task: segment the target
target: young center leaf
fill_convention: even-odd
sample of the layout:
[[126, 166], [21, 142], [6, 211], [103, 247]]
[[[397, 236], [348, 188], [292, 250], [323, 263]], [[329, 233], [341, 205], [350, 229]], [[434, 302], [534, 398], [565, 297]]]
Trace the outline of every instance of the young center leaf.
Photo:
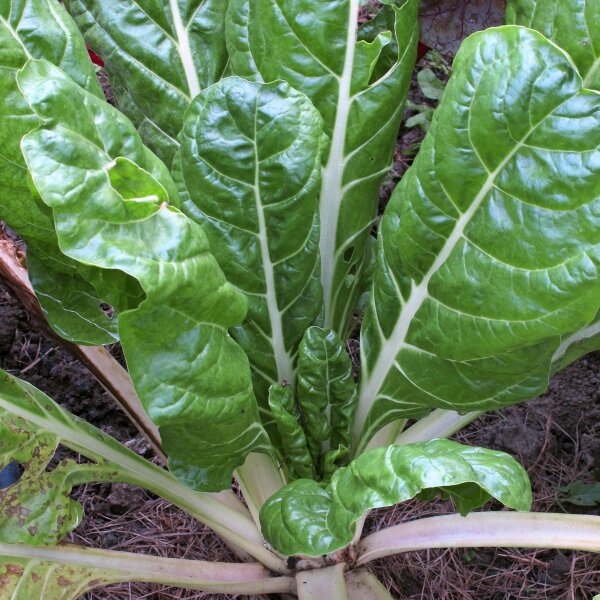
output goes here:
[[259, 84], [231, 76], [200, 93], [187, 111], [181, 138], [181, 152], [177, 159], [184, 195], [183, 210], [204, 228], [211, 243], [211, 249], [231, 284], [248, 297], [248, 314], [246, 320], [233, 328], [232, 334], [248, 355], [252, 366], [257, 397], [265, 404], [271, 384], [295, 384], [295, 356], [304, 331], [314, 323], [322, 309], [319, 252], [318, 195], [322, 144], [322, 119], [307, 97], [283, 82]]
[[377, 211], [379, 186], [389, 167], [415, 59], [418, 34], [417, 16], [418, 0], [386, 0], [381, 17], [362, 31], [359, 27], [359, 0], [336, 0], [325, 2], [301, 0], [283, 3], [276, 0], [231, 0], [227, 14], [226, 35], [233, 73], [251, 79], [268, 82], [282, 79], [308, 96], [323, 116], [324, 126], [329, 142], [324, 158], [320, 195], [320, 228], [321, 277], [325, 304], [324, 325], [345, 337], [362, 288], [363, 272], [369, 268], [369, 235]]
[[211, 492], [230, 487], [232, 470], [243, 463], [249, 451], [269, 451], [268, 439], [260, 424], [246, 354], [227, 334], [227, 329], [243, 320], [246, 310], [245, 298], [228, 284], [209, 250], [208, 240], [200, 227], [168, 203], [177, 203], [177, 190], [163, 163], [145, 147], [130, 121], [110, 105], [81, 89], [47, 61], [30, 61], [18, 75], [18, 83], [31, 107], [43, 124], [23, 139], [22, 149], [33, 180], [45, 204], [51, 206], [62, 251], [74, 260], [102, 269], [121, 271], [145, 291], [145, 301], [119, 315], [119, 332], [134, 386], [149, 416], [158, 425], [171, 470], [189, 486]]
[[600, 240], [597, 216], [600, 205], [600, 94], [583, 89], [581, 78], [565, 53], [538, 33], [512, 25], [475, 34], [465, 41], [455, 61], [454, 72], [417, 159], [398, 187], [383, 217], [379, 235], [379, 255], [370, 308], [362, 331], [362, 373], [359, 405], [354, 433], [362, 448], [377, 430], [395, 419], [422, 416], [434, 407], [467, 411], [499, 407], [535, 396], [546, 387], [553, 356], [563, 336], [589, 324], [598, 312]]
[[162, 3], [151, 0], [67, 0], [66, 4], [87, 41], [104, 61], [115, 98], [121, 111], [133, 121], [145, 143], [170, 167], [178, 146], [177, 138], [182, 126], [184, 113], [190, 102], [201, 90], [219, 80], [227, 65], [224, 31], [227, 0], [166, 0]]
[[354, 382], [351, 362], [343, 342], [334, 331], [314, 326], [307, 330], [301, 344], [299, 352], [297, 394], [302, 411], [312, 453], [316, 464], [320, 465], [323, 451], [330, 449], [336, 453], [341, 445], [347, 449], [350, 445], [350, 435], [357, 399], [356, 386]]
[[526, 472], [513, 458], [504, 453], [480, 448], [463, 446], [449, 440], [434, 440], [430, 442], [374, 449], [360, 456], [347, 467], [340, 468], [334, 474], [329, 485], [325, 487], [312, 480], [300, 479], [289, 484], [269, 499], [261, 511], [260, 517], [263, 534], [275, 549], [285, 555], [299, 554], [317, 556], [338, 550], [351, 542], [354, 534], [354, 524], [367, 510], [396, 504], [422, 494], [428, 499], [438, 494], [449, 497], [463, 515], [483, 504], [493, 497], [509, 508], [525, 511], [529, 510], [532, 500], [529, 480]]
[[312, 457], [307, 442], [307, 437], [300, 423], [299, 414], [296, 405], [296, 400], [292, 388], [274, 383], [269, 390], [269, 407], [281, 439], [283, 459], [288, 471], [290, 479], [305, 478], [312, 479], [315, 475]]
[[578, 68], [585, 88], [600, 89], [600, 0], [509, 0], [506, 9], [506, 23], [519, 25], [538, 30], [565, 50]]

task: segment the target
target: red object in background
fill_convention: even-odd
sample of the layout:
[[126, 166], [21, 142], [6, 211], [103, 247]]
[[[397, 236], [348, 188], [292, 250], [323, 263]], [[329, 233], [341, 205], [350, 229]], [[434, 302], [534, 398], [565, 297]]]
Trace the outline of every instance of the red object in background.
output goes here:
[[427, 52], [431, 50], [431, 48], [419, 41], [417, 51], [417, 61], [421, 59]]
[[91, 50], [88, 45], [88, 51], [90, 58], [94, 64], [99, 65], [97, 66], [103, 67], [104, 65], [104, 61], [96, 54]]

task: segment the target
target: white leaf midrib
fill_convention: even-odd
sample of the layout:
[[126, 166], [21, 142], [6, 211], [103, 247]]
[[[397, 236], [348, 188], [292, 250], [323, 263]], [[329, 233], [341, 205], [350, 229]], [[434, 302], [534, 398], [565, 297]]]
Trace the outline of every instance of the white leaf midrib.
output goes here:
[[188, 27], [183, 21], [177, 0], [169, 0], [174, 25], [177, 38], [177, 48], [188, 85], [190, 98], [194, 98], [201, 90], [197, 70], [194, 63], [190, 44]]
[[265, 296], [271, 329], [271, 339], [276, 366], [278, 383], [286, 382], [292, 386], [295, 382], [295, 371], [291, 354], [286, 350], [283, 329], [283, 313], [278, 306], [277, 291], [275, 280], [274, 265], [270, 255], [268, 240], [268, 232], [260, 188], [260, 166], [257, 140], [258, 132], [258, 103], [259, 99], [257, 96], [254, 120], [254, 133], [255, 175], [253, 188], [255, 200], [258, 225], [258, 234], [266, 291]]
[[343, 195], [342, 186], [345, 164], [344, 154], [348, 121], [352, 101], [351, 90], [356, 44], [356, 36], [359, 12], [359, 0], [350, 0], [347, 39], [343, 71], [339, 79], [339, 88], [336, 115], [328, 160], [322, 171], [322, 181], [320, 197], [320, 210], [321, 231], [320, 236], [321, 276], [325, 305], [325, 327], [332, 326], [333, 292], [332, 287], [336, 261], [335, 253], [337, 230]]
[[554, 354], [552, 358], [552, 363], [556, 363], [564, 357], [571, 346], [594, 336], [600, 334], [600, 320], [599, 320], [579, 330], [565, 338], [561, 343], [559, 347]]
[[370, 375], [365, 376], [366, 370], [363, 369], [363, 377], [355, 424], [355, 433], [359, 433], [366, 419], [367, 415], [399, 353], [404, 345], [411, 324], [418, 311], [429, 296], [428, 287], [431, 280], [448, 259], [462, 238], [465, 230], [476, 212], [489, 193], [493, 189], [496, 178], [525, 144], [535, 127], [533, 127], [507, 155], [493, 172], [489, 172], [487, 179], [466, 212], [463, 213], [457, 221], [450, 235], [428, 271], [417, 286], [414, 282], [409, 296], [402, 307], [400, 315], [389, 337], [383, 340], [375, 366]]

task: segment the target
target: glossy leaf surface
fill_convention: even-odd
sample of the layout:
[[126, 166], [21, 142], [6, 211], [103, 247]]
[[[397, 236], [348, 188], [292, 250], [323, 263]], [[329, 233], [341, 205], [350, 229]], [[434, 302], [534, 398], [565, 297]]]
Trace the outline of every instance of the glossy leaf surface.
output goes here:
[[352, 365], [344, 344], [335, 331], [312, 327], [307, 330], [300, 347], [298, 362], [298, 379], [297, 390], [298, 398], [305, 420], [311, 446], [315, 460], [319, 459], [323, 448], [322, 444], [327, 441], [327, 445], [336, 450], [340, 445], [349, 447], [351, 427], [357, 400], [357, 393], [352, 371]]
[[403, 502], [429, 490], [427, 499], [439, 493], [450, 497], [463, 515], [494, 497], [508, 507], [519, 510], [529, 510], [531, 503], [531, 491], [527, 473], [513, 458], [506, 454], [486, 449], [464, 446], [448, 440], [435, 440], [425, 443], [374, 449], [360, 456], [349, 465], [336, 471], [328, 487], [324, 487], [313, 481], [304, 479], [292, 482], [268, 500], [261, 512], [262, 532], [274, 548], [285, 555], [302, 554], [316, 556], [335, 551], [351, 542], [354, 532], [354, 524], [367, 510]]
[[600, 188], [600, 95], [581, 88], [581, 79], [565, 54], [535, 31], [509, 26], [473, 35], [465, 41], [455, 61], [454, 72], [417, 159], [396, 190], [382, 220], [379, 241], [379, 260], [370, 309], [363, 327], [361, 395], [355, 433], [362, 436], [361, 447], [379, 429], [394, 419], [423, 416], [433, 407], [464, 411], [492, 409], [533, 397], [546, 387], [553, 355], [562, 336], [588, 324], [597, 313], [600, 284], [598, 276]]
[[371, 26], [362, 36], [358, 28], [359, 0], [337, 0], [326, 2], [299, 0], [283, 3], [273, 0], [231, 0], [227, 18], [227, 39], [232, 71], [239, 76], [268, 82], [281, 79], [308, 95], [323, 117], [330, 143], [325, 157], [320, 196], [320, 223], [321, 277], [325, 301], [324, 325], [344, 336], [357, 302], [364, 270], [368, 268], [369, 233], [376, 215], [379, 185], [389, 168], [415, 58], [417, 38], [417, 0], [386, 2], [383, 10], [389, 18], [381, 18], [378, 28]]
[[283, 458], [290, 474], [290, 479], [305, 478], [314, 478], [313, 462], [308, 447], [306, 435], [300, 423], [293, 390], [289, 387], [276, 384], [269, 389], [269, 405], [282, 441]]
[[600, 89], [600, 0], [508, 0], [506, 11], [506, 22], [538, 30], [565, 50], [577, 66], [584, 81], [584, 87], [592, 89]]
[[146, 144], [170, 166], [178, 146], [177, 138], [182, 126], [184, 113], [190, 102], [202, 89], [221, 78], [227, 63], [224, 33], [224, 24], [227, 0], [125, 0], [68, 0], [66, 4], [89, 44], [104, 61], [119, 108], [134, 122]]
[[[600, 92], [600, 1], [594, 0], [510, 0], [506, 9], [506, 21], [538, 30], [565, 50], [575, 63], [583, 80], [583, 86]], [[600, 348], [600, 329], [596, 320], [593, 324], [562, 338], [561, 346], [556, 351], [553, 362], [553, 371], [560, 370], [581, 356]]]
[[79, 88], [48, 63], [31, 61], [19, 75], [19, 84], [34, 111], [45, 124], [24, 138], [22, 147], [31, 175], [45, 203], [52, 208], [62, 250], [76, 261], [104, 269], [121, 271], [143, 288], [147, 298], [137, 307], [119, 315], [119, 330], [132, 381], [146, 410], [159, 429], [172, 471], [190, 487], [212, 491], [229, 487], [232, 470], [243, 462], [248, 452], [269, 450], [265, 432], [260, 424], [247, 359], [241, 348], [228, 336], [227, 329], [245, 318], [246, 300], [227, 283], [208, 247], [208, 240], [200, 227], [167, 203], [178, 195], [166, 168], [142, 143], [131, 123], [111, 106]]
[[54, 0], [35, 0], [29, 2], [15, 0], [0, 3], [0, 169], [0, 212], [2, 219], [27, 241], [29, 275], [41, 305], [51, 325], [58, 334], [71, 341], [94, 344], [113, 343], [116, 339], [116, 325], [100, 309], [101, 300], [93, 286], [78, 272], [73, 262], [60, 253], [50, 210], [30, 191], [26, 168], [19, 145], [21, 138], [39, 124], [17, 86], [16, 73], [30, 57], [47, 59], [60, 67], [81, 86], [101, 98], [102, 93], [83, 41], [74, 23], [61, 5]]
[[210, 241], [212, 250], [230, 283], [247, 296], [249, 308], [245, 322], [234, 327], [232, 334], [248, 355], [253, 369], [256, 393], [265, 405], [270, 384], [286, 382], [292, 386], [295, 381], [295, 356], [305, 329], [314, 323], [322, 308], [319, 274], [319, 252], [318, 197], [322, 140], [322, 119], [307, 97], [291, 88], [286, 83], [258, 84], [234, 77], [225, 79], [204, 91], [195, 99], [187, 113], [181, 139], [180, 166], [185, 189], [184, 211], [204, 228]]

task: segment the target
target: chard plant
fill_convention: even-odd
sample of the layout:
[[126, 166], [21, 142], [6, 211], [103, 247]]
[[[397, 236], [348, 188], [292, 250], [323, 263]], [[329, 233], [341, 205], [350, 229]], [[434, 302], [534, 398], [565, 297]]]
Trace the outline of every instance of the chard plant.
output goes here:
[[[600, 552], [600, 516], [531, 513], [531, 487], [525, 470], [506, 453], [466, 446], [446, 439], [485, 411], [527, 400], [544, 391], [552, 374], [600, 344], [600, 99], [598, 78], [600, 25], [579, 2], [511, 0], [507, 12], [510, 25], [477, 33], [464, 41], [418, 157], [393, 194], [374, 236], [380, 183], [389, 168], [416, 55], [418, 0], [384, 0], [376, 18], [359, 26], [360, 0], [126, 0], [66, 0], [66, 10], [55, 0], [0, 0], [0, 214], [26, 240], [28, 275], [49, 325], [78, 351], [168, 463], [168, 470], [148, 461], [69, 413], [34, 387], [2, 371], [0, 379], [0, 597], [19, 600], [76, 598], [87, 590], [113, 582], [158, 582], [216, 593], [296, 595], [301, 598], [391, 598], [368, 568], [373, 559], [417, 549], [486, 546], [568, 548]], [[126, 482], [159, 494], [217, 532], [240, 558], [239, 565], [181, 560], [78, 547], [61, 541], [81, 522], [81, 506], [69, 496], [73, 487], [89, 482]], [[451, 498], [458, 513], [406, 522], [363, 537], [362, 526], [367, 511], [416, 498], [426, 501], [438, 496]], [[359, 306], [367, 305], [360, 333], [360, 373], [357, 379], [345, 344]], [[104, 59], [118, 109], [105, 102], [84, 42]], [[128, 365], [128, 376], [101, 346], [120, 340]], [[27, 278], [1, 254], [3, 270], [27, 294]], [[84, 456], [48, 468], [59, 444]], [[476, 511], [493, 498], [513, 511]], [[235, 477], [245, 502], [230, 490]]]

